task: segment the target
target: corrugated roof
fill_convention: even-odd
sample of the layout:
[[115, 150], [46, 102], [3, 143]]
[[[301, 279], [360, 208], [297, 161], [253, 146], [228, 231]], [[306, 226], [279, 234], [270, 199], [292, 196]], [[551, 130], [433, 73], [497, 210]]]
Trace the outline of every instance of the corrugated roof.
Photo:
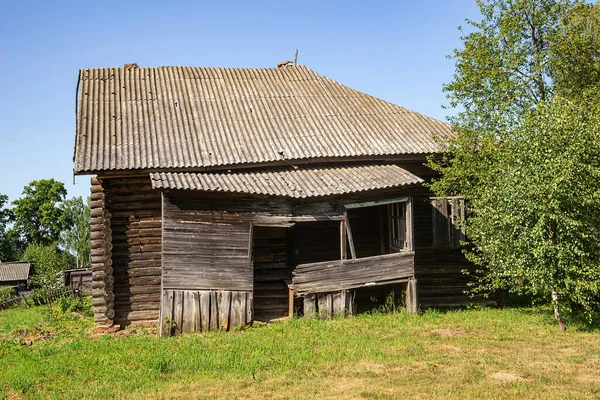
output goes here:
[[27, 280], [29, 277], [30, 269], [31, 265], [30, 262], [2, 262], [0, 265], [0, 282], [14, 281]]
[[213, 192], [227, 192], [282, 196], [296, 198], [301, 198], [323, 196], [397, 187], [420, 183], [421, 179], [396, 165], [358, 165], [360, 166], [338, 167], [304, 168], [270, 171], [222, 173], [150, 173], [153, 187], [157, 189], [170, 189], [197, 190]]
[[302, 66], [293, 67], [258, 69], [174, 67], [85, 69], [79, 72], [79, 91], [74, 173], [90, 173], [102, 171], [148, 169], [159, 170], [213, 167], [332, 157], [360, 157], [432, 153], [441, 147], [433, 138], [450, 134], [448, 125], [434, 119], [351, 89]]

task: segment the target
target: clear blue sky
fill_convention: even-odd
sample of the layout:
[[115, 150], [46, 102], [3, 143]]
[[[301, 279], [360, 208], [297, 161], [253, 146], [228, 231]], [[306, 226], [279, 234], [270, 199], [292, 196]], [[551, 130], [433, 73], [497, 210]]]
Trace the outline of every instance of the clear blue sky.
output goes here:
[[0, 193], [7, 194], [11, 201], [19, 197], [24, 186], [33, 180], [53, 177], [65, 183], [70, 196], [89, 195], [89, 176], [80, 177], [72, 184], [72, 161], [75, 124], [75, 92], [78, 69], [117, 66], [134, 62], [142, 66], [172, 65], [238, 67], [273, 67], [280, 61], [293, 59], [295, 48], [299, 49], [299, 63], [353, 88], [439, 119], [444, 119], [442, 84], [451, 80], [454, 63], [444, 57], [460, 44], [458, 26], [464, 24], [464, 18], [478, 18], [475, 0], [317, 1], [126, 1], [71, 2], [22, 0], [2, 3], [0, 22]]

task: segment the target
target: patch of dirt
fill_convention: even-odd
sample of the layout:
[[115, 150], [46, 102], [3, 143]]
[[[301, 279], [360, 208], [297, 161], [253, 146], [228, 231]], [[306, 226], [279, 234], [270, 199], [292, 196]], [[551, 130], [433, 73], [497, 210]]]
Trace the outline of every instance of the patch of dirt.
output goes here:
[[23, 346], [30, 346], [37, 342], [42, 341], [49, 340], [54, 334], [51, 332], [44, 331], [40, 331], [36, 329], [32, 329], [30, 330], [22, 330], [15, 332], [14, 336], [19, 342]]
[[500, 383], [514, 383], [518, 382], [526, 380], [525, 379], [518, 375], [513, 373], [505, 372], [498, 372], [491, 374], [489, 377], [494, 380]]
[[384, 364], [364, 361], [359, 363], [353, 368], [355, 370], [367, 372], [375, 374], [379, 374], [385, 372], [386, 372], [386, 367]]
[[463, 337], [468, 334], [468, 330], [464, 328], [460, 327], [455, 327], [447, 326], [449, 327], [438, 328], [431, 330], [431, 333], [442, 338], [450, 338]]

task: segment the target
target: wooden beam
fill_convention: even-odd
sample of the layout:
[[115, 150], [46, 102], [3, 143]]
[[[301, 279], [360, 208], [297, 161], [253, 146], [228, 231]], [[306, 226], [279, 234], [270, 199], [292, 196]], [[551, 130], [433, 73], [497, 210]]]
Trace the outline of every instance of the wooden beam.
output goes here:
[[391, 198], [373, 201], [356, 203], [345, 204], [344, 207], [346, 209], [350, 209], [368, 207], [398, 203], [409, 201], [409, 197], [404, 196], [404, 197]]
[[356, 259], [356, 255], [353, 238], [351, 229], [347, 213], [347, 210], [344, 210], [344, 217], [346, 228], [347, 237], [349, 242], [351, 254], [352, 259]]
[[347, 258], [347, 238], [346, 223], [345, 219], [344, 220], [340, 221], [340, 258], [342, 260], [346, 260]]

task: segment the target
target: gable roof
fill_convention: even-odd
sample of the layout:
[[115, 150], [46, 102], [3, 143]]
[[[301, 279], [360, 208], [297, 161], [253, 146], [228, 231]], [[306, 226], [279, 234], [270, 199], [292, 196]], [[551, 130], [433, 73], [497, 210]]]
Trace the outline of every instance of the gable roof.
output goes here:
[[31, 264], [28, 260], [23, 262], [4, 262], [0, 263], [0, 282], [16, 281], [27, 280], [29, 277]]
[[253, 171], [228, 173], [224, 172], [220, 173], [155, 173], [151, 174], [152, 187], [156, 189], [172, 189], [195, 190], [214, 192], [242, 193], [302, 198], [343, 194], [413, 185], [423, 181], [418, 177], [396, 165], [363, 165], [343, 167], [328, 167], [306, 168], [266, 171]]
[[148, 170], [153, 171], [200, 170], [247, 164], [268, 164], [282, 161], [403, 155], [433, 153], [441, 148], [433, 137], [450, 135], [448, 124], [351, 89], [302, 66], [293, 67], [258, 69], [169, 67], [147, 68], [110, 68], [81, 70], [79, 74], [77, 122], [73, 173], [80, 174], [114, 171]]

